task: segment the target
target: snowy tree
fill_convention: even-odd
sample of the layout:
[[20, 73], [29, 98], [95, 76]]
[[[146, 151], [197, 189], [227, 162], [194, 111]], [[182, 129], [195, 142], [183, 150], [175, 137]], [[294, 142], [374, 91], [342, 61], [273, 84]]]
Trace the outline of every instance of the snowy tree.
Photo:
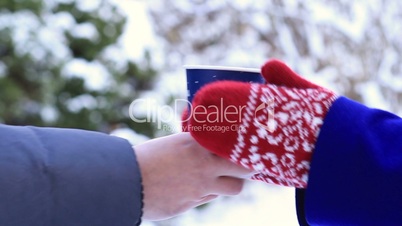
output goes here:
[[152, 125], [148, 123], [136, 123], [130, 119], [128, 109], [131, 102], [145, 91], [152, 89], [154, 79], [157, 73], [153, 68], [150, 55], [146, 53], [142, 61], [134, 62], [125, 55], [119, 40], [123, 32], [126, 22], [126, 17], [115, 3], [106, 0], [88, 1], [63, 0], [57, 1], [35, 0], [12, 0], [0, 2], [0, 122], [8, 124], [70, 127], [88, 129], [109, 132], [119, 127], [130, 127], [138, 132], [153, 137], [155, 132]]
[[351, 98], [371, 106], [402, 113], [402, 67], [400, 63], [402, 58], [402, 26], [400, 22], [402, 18], [402, 2], [387, 0], [354, 1], [322, 0], [272, 0], [268, 1], [246, 0], [225, 1], [213, 0], [173, 1], [153, 1], [149, 4], [155, 30], [164, 47], [167, 68], [177, 68], [184, 64], [207, 64], [260, 67], [263, 62], [270, 58], [277, 58], [286, 62], [299, 73], [316, 82]]

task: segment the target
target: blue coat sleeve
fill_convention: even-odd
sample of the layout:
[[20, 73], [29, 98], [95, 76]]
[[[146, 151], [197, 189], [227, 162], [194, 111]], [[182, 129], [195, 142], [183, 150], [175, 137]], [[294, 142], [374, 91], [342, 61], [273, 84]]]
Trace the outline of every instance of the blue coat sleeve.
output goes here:
[[308, 186], [306, 190], [298, 190], [296, 194], [300, 225], [319, 225], [385, 225], [389, 226], [402, 225], [402, 118], [381, 110], [369, 108], [341, 96], [333, 105], [328, 113], [320, 132], [312, 159]]
[[26, 127], [0, 125], [0, 225], [15, 226], [33, 225], [48, 226], [55, 225], [59, 226], [68, 225], [80, 226], [113, 225], [139, 225], [142, 212], [142, 188], [139, 168], [132, 147], [126, 140], [100, 133], [80, 130], [68, 129]]

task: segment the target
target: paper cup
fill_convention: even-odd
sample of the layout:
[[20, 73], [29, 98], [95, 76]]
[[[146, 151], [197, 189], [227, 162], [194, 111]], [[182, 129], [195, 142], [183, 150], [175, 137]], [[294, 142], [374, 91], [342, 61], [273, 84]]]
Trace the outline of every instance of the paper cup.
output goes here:
[[254, 83], [265, 83], [260, 73], [260, 69], [254, 68], [228, 67], [218, 66], [196, 65], [185, 65], [187, 82], [187, 94], [189, 103], [192, 103], [193, 98], [196, 93], [200, 88], [209, 83], [217, 81], [228, 80], [245, 82]]

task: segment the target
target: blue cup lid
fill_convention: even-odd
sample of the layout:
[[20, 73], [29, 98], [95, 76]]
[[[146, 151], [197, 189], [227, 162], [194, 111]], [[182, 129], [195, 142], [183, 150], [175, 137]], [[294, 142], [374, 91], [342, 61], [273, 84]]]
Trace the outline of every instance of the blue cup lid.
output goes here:
[[230, 67], [219, 66], [201, 65], [185, 65], [187, 82], [188, 97], [188, 101], [191, 103], [196, 92], [203, 86], [209, 83], [217, 81], [227, 80], [244, 82], [257, 83], [264, 83], [264, 80], [260, 73], [260, 69], [254, 68]]

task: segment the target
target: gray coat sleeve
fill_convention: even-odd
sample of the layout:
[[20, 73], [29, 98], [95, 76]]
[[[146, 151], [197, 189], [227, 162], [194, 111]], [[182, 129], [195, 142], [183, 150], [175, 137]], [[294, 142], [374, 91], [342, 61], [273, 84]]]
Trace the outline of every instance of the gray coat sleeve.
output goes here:
[[121, 226], [130, 225], [139, 225], [142, 212], [142, 192], [141, 177], [135, 155], [131, 146], [126, 140], [100, 133], [71, 129], [24, 127], [0, 125], [0, 225], [11, 226], [37, 225], [44, 226], [57, 225], [55, 226], [72, 225], [76, 226], [117, 225]]

